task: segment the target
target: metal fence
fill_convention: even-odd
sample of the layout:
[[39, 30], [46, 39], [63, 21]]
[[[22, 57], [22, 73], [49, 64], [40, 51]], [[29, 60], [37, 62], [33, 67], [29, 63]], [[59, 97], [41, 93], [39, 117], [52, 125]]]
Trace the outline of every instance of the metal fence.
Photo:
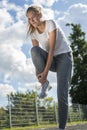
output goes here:
[[[41, 100], [36, 98], [30, 97], [25, 97], [21, 98], [20, 96], [13, 99], [12, 100], [10, 96], [8, 96], [8, 103], [7, 107], [1, 107], [0, 110], [0, 128], [6, 127], [4, 128], [11, 127], [16, 127], [16, 126], [20, 127], [36, 125], [49, 124], [57, 124], [58, 120], [57, 111], [58, 113], [58, 108], [57, 103], [53, 101], [50, 99]], [[84, 105], [74, 104], [70, 106], [69, 105], [69, 109], [68, 122], [78, 121], [82, 121], [87, 120], [87, 106]]]

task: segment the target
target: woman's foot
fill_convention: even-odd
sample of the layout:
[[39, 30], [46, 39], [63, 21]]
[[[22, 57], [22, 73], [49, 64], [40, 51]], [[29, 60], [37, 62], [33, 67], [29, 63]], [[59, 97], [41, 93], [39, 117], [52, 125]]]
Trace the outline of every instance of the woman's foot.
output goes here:
[[48, 79], [43, 85], [42, 83], [42, 87], [41, 92], [39, 96], [40, 99], [41, 97], [41, 99], [46, 97], [48, 93], [48, 91], [52, 88], [49, 84], [49, 83]]

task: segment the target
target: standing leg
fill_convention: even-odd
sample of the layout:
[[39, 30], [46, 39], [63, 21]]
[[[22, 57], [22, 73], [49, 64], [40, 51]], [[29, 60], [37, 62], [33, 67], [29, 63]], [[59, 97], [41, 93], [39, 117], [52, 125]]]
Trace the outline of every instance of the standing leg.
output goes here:
[[58, 104], [58, 110], [59, 124], [59, 128], [60, 130], [64, 130], [66, 125], [68, 112], [68, 91], [71, 75], [72, 65], [72, 61], [70, 55], [70, 53], [64, 53], [66, 54], [61, 54], [56, 57], [57, 65], [57, 86], [58, 84], [57, 88]]

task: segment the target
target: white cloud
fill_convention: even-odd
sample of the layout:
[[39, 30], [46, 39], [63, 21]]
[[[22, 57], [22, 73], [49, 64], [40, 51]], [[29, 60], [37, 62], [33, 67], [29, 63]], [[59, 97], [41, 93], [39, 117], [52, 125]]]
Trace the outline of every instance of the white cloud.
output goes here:
[[27, 92], [27, 90], [36, 90], [34, 91], [39, 90], [41, 90], [41, 84], [40, 83], [35, 81], [36, 82], [27, 83], [26, 82], [24, 87], [20, 85], [18, 88], [19, 93], [20, 92], [24, 92], [23, 93]]
[[22, 7], [12, 3], [9, 3], [9, 0], [3, 0], [1, 1], [0, 2], [1, 7], [0, 5], [1, 8], [5, 8], [6, 10], [10, 10], [19, 11], [23, 8]]
[[24, 54], [19, 50], [15, 49], [12, 45], [7, 44], [4, 44], [0, 45], [0, 51], [1, 49], [0, 54], [0, 60], [3, 62], [0, 63], [0, 67], [4, 68], [2, 69], [10, 70], [12, 66], [12, 64], [15, 65], [16, 64], [20, 64], [26, 61], [26, 58]]
[[67, 22], [68, 23], [80, 24], [81, 26], [83, 31], [87, 34], [87, 27], [86, 29], [87, 25], [87, 21], [86, 23], [87, 19], [87, 5], [79, 3], [80, 4], [77, 4], [71, 5], [65, 13], [64, 16], [59, 18], [58, 21], [58, 22], [61, 26], [66, 33], [67, 31], [66, 35], [69, 36], [70, 30], [69, 28], [65, 26]]
[[0, 54], [0, 59], [2, 62], [0, 63], [0, 67], [2, 71], [3, 73], [4, 71], [5, 77], [4, 75], [5, 79], [6, 82], [8, 78], [11, 77], [10, 79], [19, 81], [20, 82], [24, 81], [28, 82], [32, 80], [33, 79], [35, 78], [32, 78], [34, 71], [34, 67], [32, 63], [31, 59], [26, 59], [26, 57], [20, 49], [16, 49], [11, 45], [4, 44], [0, 46], [0, 51], [1, 49]]
[[0, 96], [5, 97], [12, 92], [15, 92], [15, 90], [12, 85], [4, 84], [0, 84]]
[[48, 8], [44, 8], [42, 9], [43, 15], [43, 17], [46, 19], [54, 19], [55, 15], [54, 17], [54, 11], [52, 9]]
[[21, 83], [21, 86], [24, 81], [24, 84], [28, 82], [29, 83], [30, 82], [34, 82], [34, 67], [32, 63], [31, 59], [27, 59], [29, 62], [29, 64], [25, 63], [28, 61], [24, 61], [22, 58], [21, 62], [19, 62], [13, 65], [11, 72], [12, 72], [12, 77], [15, 81], [16, 80]]
[[[86, 20], [87, 14], [87, 5], [86, 5], [79, 3], [80, 4], [75, 4], [71, 6], [70, 7], [68, 10], [68, 12], [71, 16], [71, 21], [72, 19], [76, 22], [78, 22], [78, 23], [83, 21]], [[73, 18], [74, 16], [74, 20]], [[72, 16], [73, 16], [73, 17], [72, 18]]]
[[[8, 13], [6, 9], [0, 9], [0, 30], [8, 26], [13, 23], [13, 19], [12, 16]], [[4, 15], [3, 16], [3, 14], [4, 14]]]
[[23, 22], [19, 21], [20, 22], [15, 23], [11, 26], [7, 28], [1, 29], [0, 32], [0, 44], [10, 44], [12, 47], [12, 44], [15, 48], [19, 48], [24, 44], [26, 36], [25, 25], [24, 26]]
[[[10, 44], [12, 45], [13, 43], [14, 47], [18, 47], [20, 48], [24, 43], [26, 38], [27, 30], [26, 18], [25, 14], [24, 9], [17, 7], [15, 5], [12, 6], [15, 6], [13, 9], [13, 10], [17, 11], [15, 12], [16, 14], [14, 18], [10, 13], [9, 11], [8, 13], [8, 7], [9, 7], [10, 12], [12, 10], [11, 4], [7, 4], [9, 5], [5, 7], [7, 8], [4, 8], [4, 7], [0, 9], [0, 20], [1, 18], [0, 23], [0, 44]], [[3, 14], [4, 12], [4, 16]], [[15, 21], [16, 19], [16, 23]]]
[[53, 5], [54, 3], [58, 1], [59, 0], [33, 0], [33, 3], [38, 4], [39, 4], [49, 7]]
[[7, 106], [8, 102], [8, 100], [7, 95], [8, 95], [12, 92], [13, 93], [17, 92], [16, 91], [12, 85], [6, 84], [0, 84], [0, 107], [3, 106]]
[[0, 3], [0, 7], [7, 6], [8, 0], [1, 0]]
[[[17, 21], [23, 20], [22, 21], [22, 22], [25, 21], [26, 17], [25, 12], [26, 10], [25, 5], [23, 8], [20, 6], [13, 3], [9, 3], [9, 1], [7, 0], [3, 1], [5, 0], [1, 1], [0, 6], [1, 4], [1, 12], [2, 10], [1, 14], [2, 12], [2, 16], [7, 22], [7, 18], [9, 14], [11, 16], [11, 18], [12, 18]], [[3, 15], [3, 11], [5, 14], [5, 15]], [[6, 12], [4, 12], [5, 9]], [[16, 15], [12, 16], [14, 14]], [[11, 12], [11, 15], [10, 14]], [[6, 19], [5, 17], [6, 16]], [[15, 21], [14, 20], [14, 22], [15, 22]], [[10, 12], [10, 13], [9, 13], [9, 12]]]

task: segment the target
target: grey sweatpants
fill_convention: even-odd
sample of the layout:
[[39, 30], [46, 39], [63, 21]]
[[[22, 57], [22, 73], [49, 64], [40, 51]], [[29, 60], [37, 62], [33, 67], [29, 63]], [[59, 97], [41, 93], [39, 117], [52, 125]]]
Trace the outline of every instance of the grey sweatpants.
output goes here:
[[[58, 119], [59, 124], [59, 128], [64, 129], [66, 125], [68, 112], [68, 89], [70, 85], [71, 76], [72, 68], [72, 57], [70, 52], [66, 52], [68, 53], [64, 53], [53, 57], [53, 59], [50, 69], [50, 71], [56, 72], [57, 76], [57, 89], [58, 105], [58, 116], [59, 118], [58, 117], [59, 121]], [[34, 46], [33, 48], [32, 46], [31, 52], [32, 60], [35, 66], [37, 73], [41, 73], [44, 70], [46, 63], [48, 53], [39, 47], [38, 46]]]

